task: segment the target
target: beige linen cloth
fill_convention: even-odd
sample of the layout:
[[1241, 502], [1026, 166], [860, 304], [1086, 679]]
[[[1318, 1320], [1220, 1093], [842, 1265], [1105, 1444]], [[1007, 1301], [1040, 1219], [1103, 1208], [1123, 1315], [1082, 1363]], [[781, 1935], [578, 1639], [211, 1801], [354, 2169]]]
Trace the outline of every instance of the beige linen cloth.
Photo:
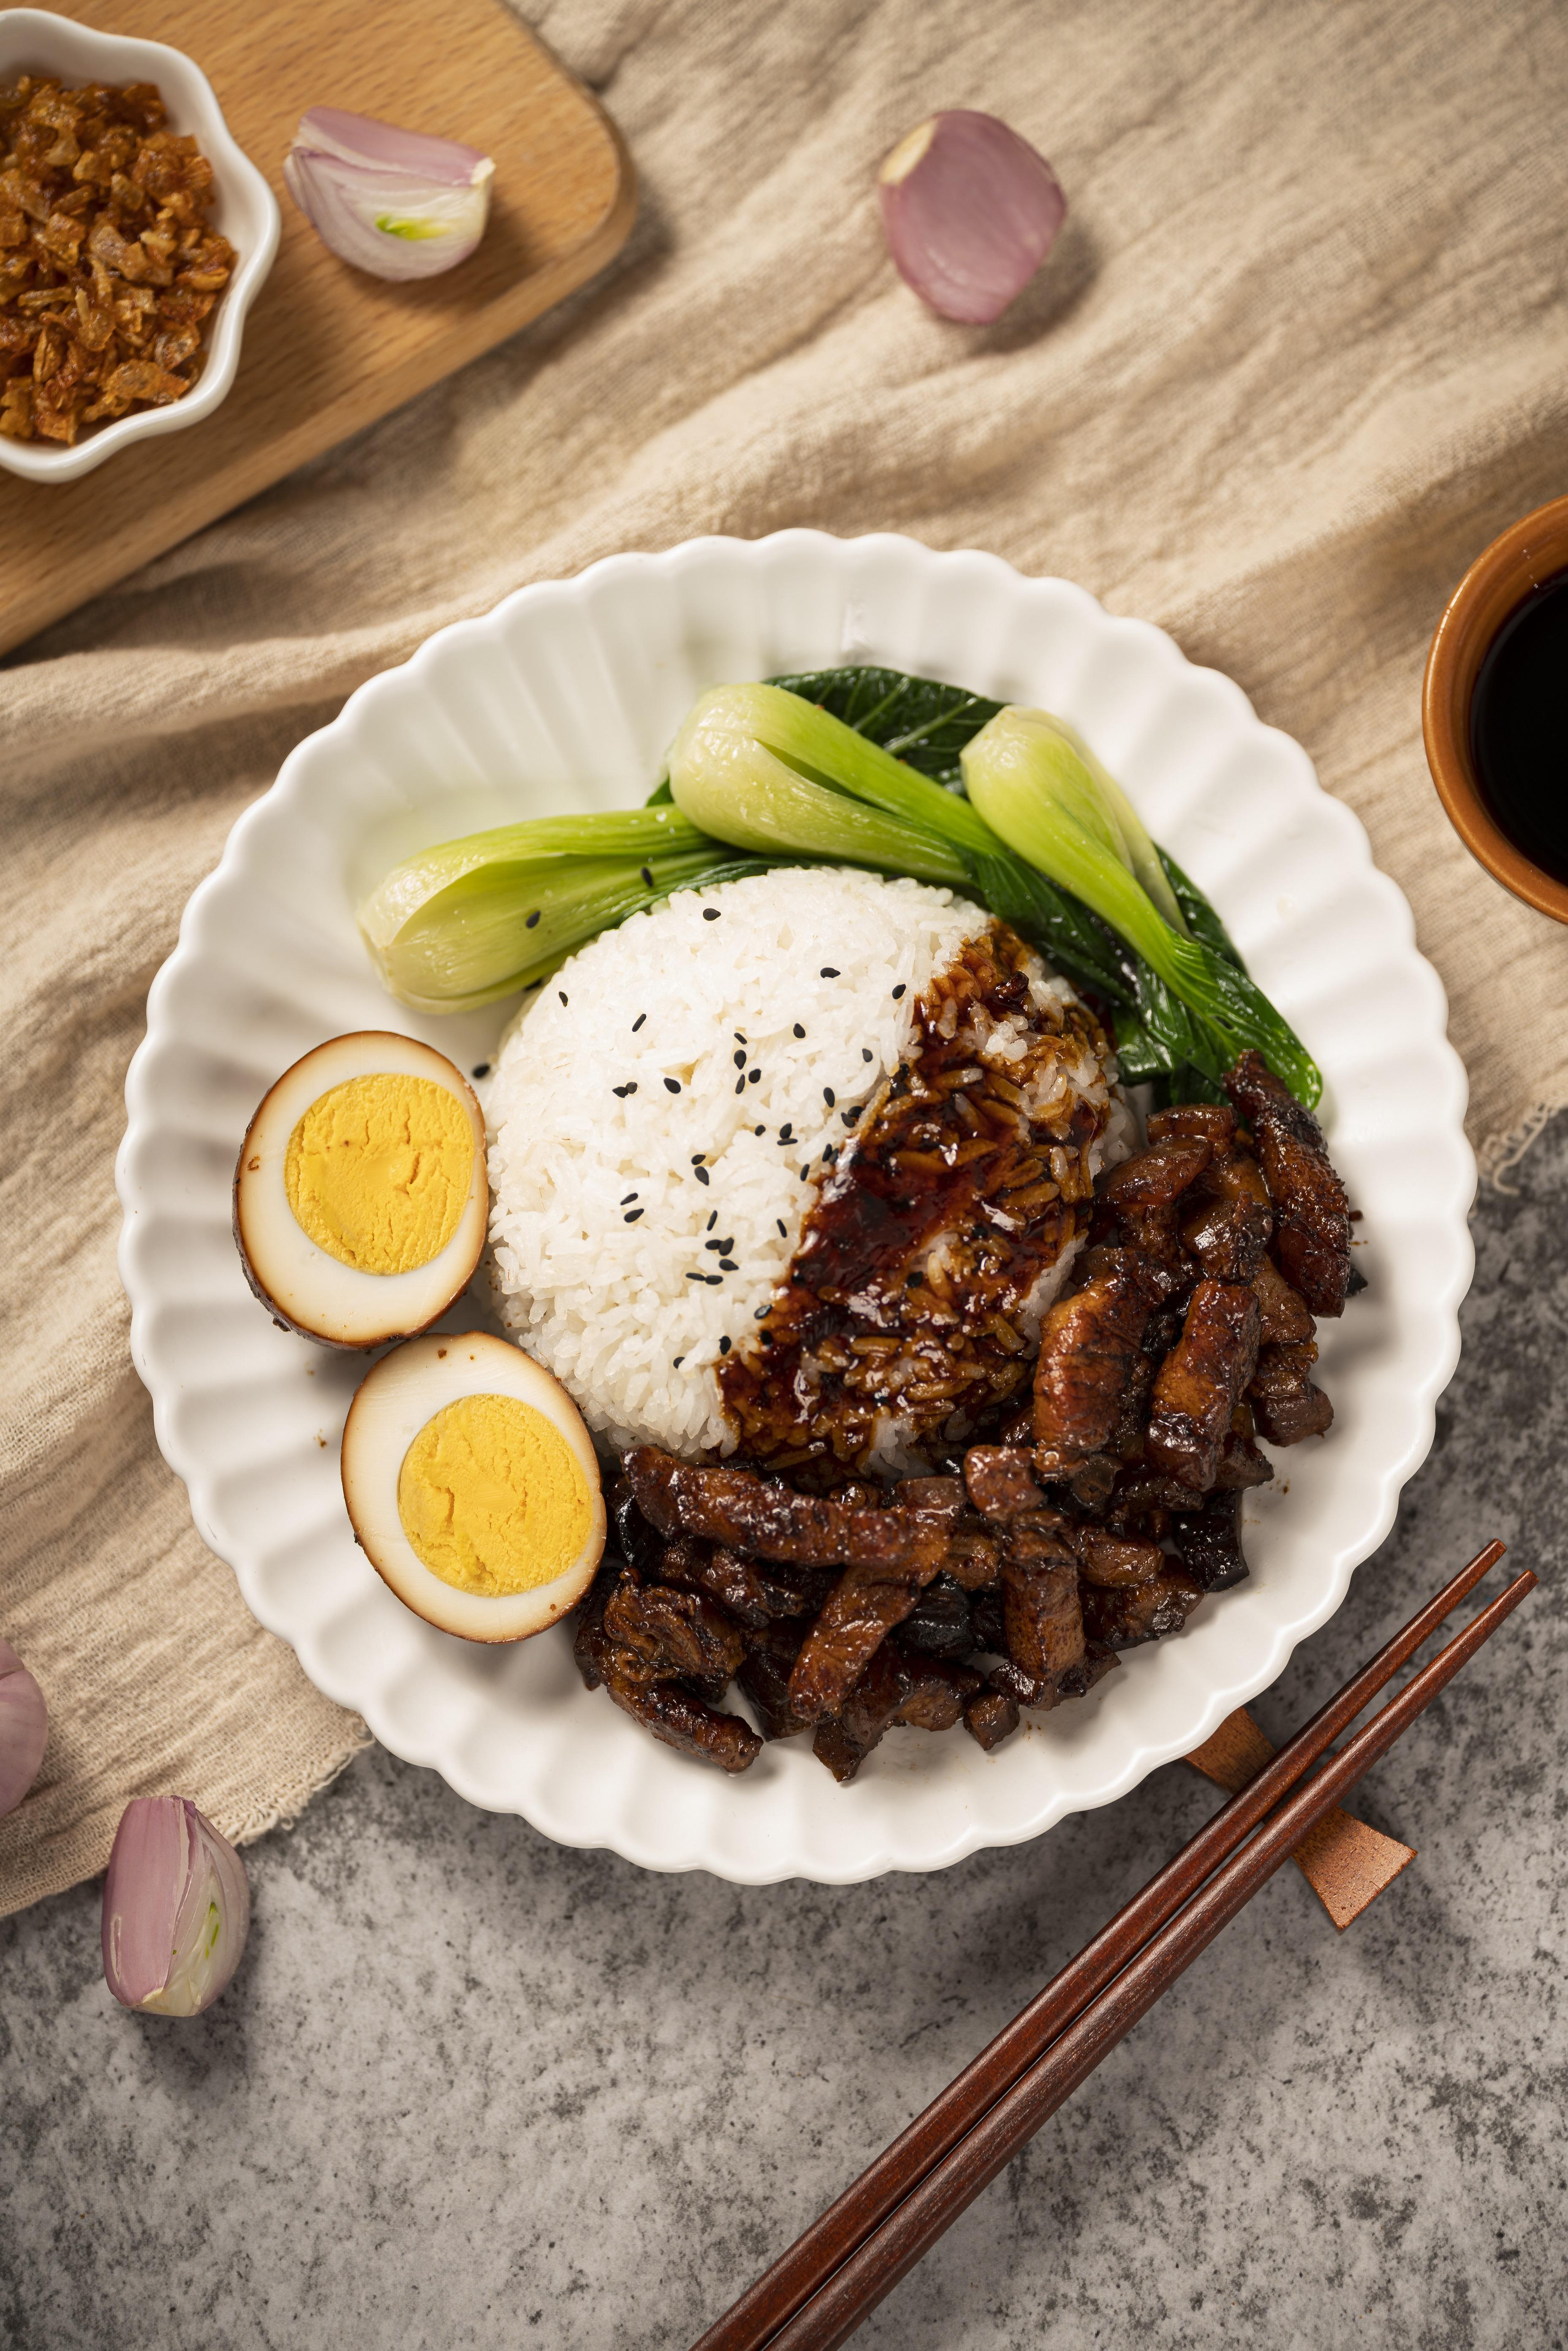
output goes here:
[[[0, 778], [5, 794], [4, 1432], [0, 1623], [47, 1688], [53, 1729], [41, 1782], [0, 1831], [0, 1908], [16, 1907], [99, 1869], [130, 1795], [183, 1791], [239, 1837], [291, 1816], [365, 1737], [248, 1617], [227, 1571], [197, 1541], [128, 1357], [112, 1177], [124, 1071], [185, 899], [287, 751], [361, 680], [524, 581], [571, 573], [611, 551], [808, 523], [846, 535], [889, 528], [1073, 579], [1238, 679], [1265, 718], [1299, 737], [1409, 896], [1471, 1077], [1474, 1137], [1494, 1166], [1568, 1087], [1568, 934], [1511, 900], [1471, 863], [1442, 820], [1421, 756], [1417, 699], [1426, 643], [1452, 582], [1498, 529], [1568, 485], [1568, 178], [1563, 167], [1568, 40], [1559, 5], [1243, 0], [549, 0], [538, 28], [617, 114], [643, 174], [640, 225], [610, 275], [526, 334], [57, 626], [0, 668]], [[1071, 208], [1050, 266], [998, 327], [966, 330], [925, 315], [885, 259], [872, 187], [877, 160], [915, 122], [944, 105], [998, 110], [1052, 158]]]

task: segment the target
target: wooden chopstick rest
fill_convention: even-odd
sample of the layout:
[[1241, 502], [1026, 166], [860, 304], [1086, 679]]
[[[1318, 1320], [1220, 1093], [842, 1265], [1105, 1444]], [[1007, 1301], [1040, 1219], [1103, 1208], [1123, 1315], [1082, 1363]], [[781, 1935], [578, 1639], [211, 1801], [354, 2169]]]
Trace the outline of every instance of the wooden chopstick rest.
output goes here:
[[[1415, 1859], [1415, 1850], [1376, 1830], [1337, 1807], [1327, 1813], [1308, 1831], [1291, 1855], [1341, 1932]], [[1185, 1759], [1229, 1794], [1239, 1793], [1273, 1759], [1276, 1750], [1245, 1708], [1228, 1715], [1208, 1740]]]

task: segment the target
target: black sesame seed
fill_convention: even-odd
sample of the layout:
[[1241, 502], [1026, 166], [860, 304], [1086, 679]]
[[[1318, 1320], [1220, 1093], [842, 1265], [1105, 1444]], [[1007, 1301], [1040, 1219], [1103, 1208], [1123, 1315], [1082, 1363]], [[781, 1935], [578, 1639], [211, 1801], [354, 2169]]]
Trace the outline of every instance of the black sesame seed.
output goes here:
[[673, 1367], [677, 1369], [681, 1367], [685, 1360], [684, 1355], [679, 1355], [673, 1359]]
[[635, 1093], [638, 1089], [637, 1081], [628, 1081], [623, 1092], [628, 1095]]
[[733, 1249], [735, 1238], [731, 1237], [719, 1244], [724, 1254], [729, 1254]]
[[872, 1063], [873, 1060], [873, 1050], [862, 1047], [862, 1061], [868, 1064]]
[[901, 983], [894, 987], [892, 992], [894, 1000], [901, 999], [906, 991], [906, 984]]
[[635, 1034], [643, 1024], [647, 1017], [645, 1012], [638, 1016], [638, 1018], [632, 1026], [632, 1033]]
[[734, 1066], [738, 1070], [742, 1070], [746, 1067], [747, 1056], [746, 1051], [742, 1050], [737, 1050], [733, 1056]]
[[487, 1061], [474, 1065], [472, 1074], [475, 1079], [482, 1079], [489, 1073], [490, 1065]]
[[637, 1191], [633, 1190], [623, 1197], [622, 1201], [619, 1205], [623, 1207], [627, 1207], [637, 1198]]
[[673, 1094], [678, 1094], [682, 1089], [679, 1081], [666, 1076], [664, 1083], [666, 1091]]
[[819, 975], [825, 979], [829, 979], [841, 976], [837, 967], [822, 967]]
[[779, 1133], [779, 1142], [788, 1143], [791, 1138], [792, 1122], [786, 1121], [780, 1128]]
[[858, 1108], [851, 1108], [840, 1113], [846, 1127], [852, 1128], [861, 1113]]
[[695, 1168], [695, 1178], [705, 1186], [709, 1185], [711, 1180], [709, 1172], [706, 1167], [699, 1165]]
[[717, 1220], [716, 1207], [710, 1212], [705, 1230], [711, 1232]]
[[[754, 1320], [760, 1322], [764, 1320], [770, 1310], [766, 1304], [754, 1311]], [[761, 1335], [761, 1343], [766, 1344], [771, 1343], [772, 1336], [771, 1332], [764, 1332]]]
[[700, 1271], [687, 1271], [685, 1278], [696, 1282], [705, 1282], [707, 1277]]
[[702, 1277], [711, 1286], [718, 1286], [722, 1285], [723, 1274], [716, 1273]]
[[779, 1232], [781, 1237], [788, 1238], [788, 1229], [784, 1220], [780, 1218], [776, 1220]]
[[830, 1087], [825, 1086], [822, 1090], [824, 1101], [830, 1109], [835, 1106], [835, 1095], [833, 1090]]
[[717, 1238], [706, 1240], [704, 1244], [705, 1249], [722, 1253], [724, 1247], [723, 1241]]
[[747, 1082], [755, 1083], [759, 1081], [761, 1074], [759, 1067], [753, 1067], [747, 1073]]
[[839, 1155], [838, 1145], [830, 1144], [824, 1150], [821, 1155], [824, 1165], [835, 1165]]
[[728, 1334], [721, 1335], [719, 1345], [719, 1352], [721, 1355], [726, 1355], [730, 1352], [731, 1341]]
[[744, 1077], [737, 1077], [735, 1089], [737, 1095], [744, 1094], [746, 1081]]
[[907, 1277], [907, 1285], [913, 1287], [919, 1287], [924, 1285], [924, 1276], [919, 1270], [912, 1270]]
[[612, 1093], [618, 1098], [624, 1098], [632, 1089], [628, 1086], [623, 1085], [612, 1088]]
[[721, 910], [709, 907], [703, 910], [704, 919], [710, 922], [719, 919]]
[[793, 1034], [799, 1040], [805, 1038], [806, 1032], [803, 1026], [797, 1022], [793, 1027]]
[[693, 1155], [691, 1163], [694, 1167], [701, 1165], [706, 1158], [706, 1152]]
[[653, 875], [650, 867], [644, 865], [641, 870], [641, 877], [645, 887], [652, 889], [653, 885]]
[[766, 1131], [765, 1126], [758, 1124], [753, 1131], [755, 1135], [760, 1136]]
[[800, 1170], [800, 1179], [803, 1181], [808, 1179], [810, 1172], [809, 1164], [804, 1164]]
[[629, 1225], [638, 1220], [643, 1213], [643, 1209], [640, 1207], [628, 1211], [623, 1219]]
[[537, 926], [540, 919], [542, 910], [537, 908], [526, 917], [525, 927], [531, 928]]
[[738, 1270], [737, 1261], [727, 1258], [724, 1258], [719, 1260], [721, 1271], [733, 1271]]
[[558, 990], [558, 996], [563, 1007], [568, 1005], [569, 1000], [564, 991]]
[[740, 1032], [731, 1032], [738, 1044], [745, 1046], [747, 1041], [745, 1036]]

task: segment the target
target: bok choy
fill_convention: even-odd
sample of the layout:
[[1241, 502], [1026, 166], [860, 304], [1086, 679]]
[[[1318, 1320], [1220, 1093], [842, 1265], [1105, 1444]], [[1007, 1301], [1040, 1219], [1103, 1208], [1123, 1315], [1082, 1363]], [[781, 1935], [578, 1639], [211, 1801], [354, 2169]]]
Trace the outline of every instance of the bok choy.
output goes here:
[[[670, 748], [668, 775], [675, 806], [695, 826], [742, 848], [773, 857], [804, 855], [863, 865], [931, 883], [966, 887], [971, 869], [947, 834], [962, 829], [932, 822], [920, 796], [946, 797], [900, 765], [895, 758], [792, 695], [768, 684], [737, 684], [713, 689], [697, 699]], [[979, 834], [985, 829], [956, 800], [949, 805]]]
[[396, 998], [418, 1011], [468, 1010], [539, 981], [589, 939], [677, 891], [762, 871], [762, 864], [708, 837], [673, 807], [523, 821], [436, 845], [393, 868], [360, 908], [359, 925], [382, 982]]
[[1309, 1108], [1321, 1095], [1321, 1076], [1298, 1038], [1236, 961], [1189, 932], [1167, 871], [1128, 801], [1070, 728], [1045, 712], [1009, 707], [988, 722], [962, 753], [963, 774], [971, 803], [1009, 845], [1087, 904], [1119, 933], [1186, 1014], [1192, 1035], [1189, 1060], [1213, 1081], [1249, 1047], [1256, 1050]]

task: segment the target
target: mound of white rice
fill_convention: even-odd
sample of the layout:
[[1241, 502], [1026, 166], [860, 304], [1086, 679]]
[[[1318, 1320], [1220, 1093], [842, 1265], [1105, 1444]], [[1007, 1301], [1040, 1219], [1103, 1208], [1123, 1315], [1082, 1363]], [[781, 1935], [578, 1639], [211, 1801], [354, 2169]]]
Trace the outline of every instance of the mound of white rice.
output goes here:
[[503, 1041], [486, 1092], [494, 1266], [500, 1313], [522, 1343], [566, 1384], [591, 1427], [618, 1445], [653, 1440], [686, 1454], [727, 1443], [715, 1367], [725, 1352], [745, 1343], [789, 1264], [831, 1148], [843, 1146], [862, 1106], [906, 1054], [919, 994], [989, 917], [947, 891], [854, 871], [791, 868], [679, 896], [593, 941], [526, 1004]]

